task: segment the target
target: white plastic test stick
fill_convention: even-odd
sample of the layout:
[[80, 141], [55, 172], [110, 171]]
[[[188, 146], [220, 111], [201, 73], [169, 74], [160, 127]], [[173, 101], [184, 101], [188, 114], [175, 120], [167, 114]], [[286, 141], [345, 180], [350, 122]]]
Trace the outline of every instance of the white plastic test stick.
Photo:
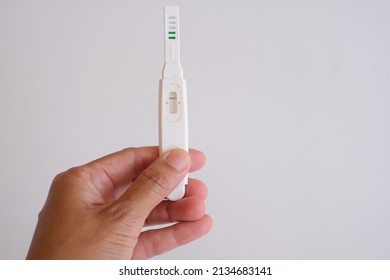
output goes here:
[[[183, 78], [183, 71], [180, 62], [180, 46], [179, 41], [180, 37], [179, 30], [179, 6], [165, 6], [165, 26], [164, 30], [165, 62], [160, 82], [159, 93], [159, 140], [160, 154], [172, 149], [179, 148], [186, 150], [188, 153], [188, 128], [187, 105], [186, 82]], [[180, 184], [167, 196], [167, 199], [174, 201], [183, 198], [185, 191], [185, 186], [188, 182], [188, 173]]]

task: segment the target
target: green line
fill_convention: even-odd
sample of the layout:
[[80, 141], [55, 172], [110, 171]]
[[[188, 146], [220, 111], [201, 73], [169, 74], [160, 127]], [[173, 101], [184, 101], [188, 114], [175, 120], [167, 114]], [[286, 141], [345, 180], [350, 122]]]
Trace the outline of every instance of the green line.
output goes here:
[[169, 34], [175, 34], [176, 32], [171, 31], [169, 32], [167, 33]]
[[168, 37], [168, 39], [176, 39], [176, 37]]

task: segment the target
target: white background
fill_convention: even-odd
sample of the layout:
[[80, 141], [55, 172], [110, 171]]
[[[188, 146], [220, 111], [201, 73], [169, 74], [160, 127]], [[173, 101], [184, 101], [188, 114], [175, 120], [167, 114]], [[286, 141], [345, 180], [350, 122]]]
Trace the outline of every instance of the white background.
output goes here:
[[26, 255], [38, 214], [45, 200], [52, 178], [59, 172], [128, 146], [157, 145], [157, 110], [158, 84], [163, 64], [163, 5], [180, 4], [182, 63], [188, 86], [191, 147], [203, 150], [209, 159], [205, 169], [193, 175], [209, 185], [208, 211], [214, 220], [214, 230], [200, 240], [157, 258], [168, 259], [390, 259], [390, 110], [390, 1], [302, 1], [214, 1], [140, 1], [55, 1], [51, 0], [23, 1], [0, 1], [0, 259], [22, 259]]

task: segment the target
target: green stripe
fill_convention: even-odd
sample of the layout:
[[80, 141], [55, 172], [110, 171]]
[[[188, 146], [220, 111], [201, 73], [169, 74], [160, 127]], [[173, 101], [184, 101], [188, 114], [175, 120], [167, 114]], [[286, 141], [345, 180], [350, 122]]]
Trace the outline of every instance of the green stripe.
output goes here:
[[170, 37], [172, 36], [168, 37], [168, 39], [176, 39], [176, 37]]
[[176, 32], [171, 31], [169, 32], [167, 33], [169, 34], [175, 34]]

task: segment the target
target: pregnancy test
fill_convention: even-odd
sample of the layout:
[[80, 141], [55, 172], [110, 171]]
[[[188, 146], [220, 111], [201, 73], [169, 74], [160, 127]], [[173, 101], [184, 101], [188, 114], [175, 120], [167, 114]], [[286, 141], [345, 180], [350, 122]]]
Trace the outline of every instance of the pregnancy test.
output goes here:
[[[165, 20], [164, 37], [165, 61], [159, 86], [159, 147], [160, 155], [171, 149], [180, 148], [188, 152], [188, 127], [187, 104], [186, 82], [183, 78], [183, 71], [180, 62], [179, 6], [165, 6]], [[178, 186], [167, 196], [167, 200], [175, 201], [183, 198], [185, 191], [185, 187], [188, 182], [188, 173]]]

